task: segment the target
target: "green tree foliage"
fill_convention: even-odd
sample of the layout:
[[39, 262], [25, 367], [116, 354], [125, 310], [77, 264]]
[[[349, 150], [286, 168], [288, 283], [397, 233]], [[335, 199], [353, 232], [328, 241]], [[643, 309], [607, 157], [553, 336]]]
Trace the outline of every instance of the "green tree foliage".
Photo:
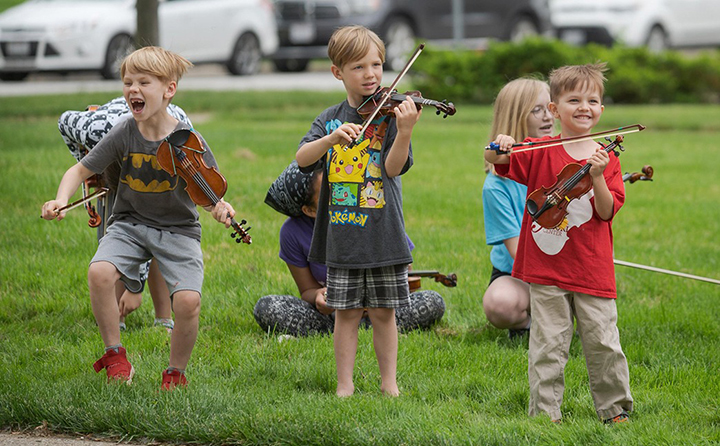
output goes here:
[[655, 55], [644, 48], [631, 48], [620, 46], [609, 48], [592, 44], [581, 47], [574, 47], [558, 41], [534, 38], [518, 44], [506, 42], [493, 42], [486, 51], [463, 50], [459, 49], [451, 50], [429, 47], [413, 66], [414, 84], [426, 97], [447, 98], [455, 102], [491, 103], [502, 86], [510, 80], [524, 76], [531, 76], [545, 79], [552, 69], [565, 65], [591, 63], [599, 61], [607, 62], [609, 68], [605, 100], [617, 103], [720, 103], [720, 51], [706, 53], [693, 57], [685, 56], [674, 50]]

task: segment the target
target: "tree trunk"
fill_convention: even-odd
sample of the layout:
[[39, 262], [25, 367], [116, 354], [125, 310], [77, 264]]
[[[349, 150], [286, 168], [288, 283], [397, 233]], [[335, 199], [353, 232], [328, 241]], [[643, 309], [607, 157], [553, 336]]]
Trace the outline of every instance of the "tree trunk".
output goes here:
[[159, 31], [158, 8], [158, 0], [137, 0], [136, 6], [137, 14], [137, 31], [135, 37], [135, 44], [137, 48], [148, 46], [159, 46]]

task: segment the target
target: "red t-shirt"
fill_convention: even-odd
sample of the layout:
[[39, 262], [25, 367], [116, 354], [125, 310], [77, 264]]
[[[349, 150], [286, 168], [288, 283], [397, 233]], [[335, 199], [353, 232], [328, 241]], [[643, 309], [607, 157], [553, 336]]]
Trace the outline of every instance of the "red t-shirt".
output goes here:
[[[594, 192], [592, 188], [588, 193], [570, 202], [567, 207], [568, 213], [564, 222], [554, 229], [543, 228], [533, 221], [525, 209], [512, 276], [530, 283], [555, 286], [570, 291], [575, 291], [606, 298], [617, 298], [616, 290], [613, 255], [612, 218], [606, 222], [598, 216], [594, 207]], [[543, 186], [549, 189], [557, 180], [557, 174], [569, 163], [587, 164], [585, 160], [579, 161], [569, 155], [560, 143], [553, 147], [516, 153], [510, 155], [510, 165], [495, 164], [496, 171], [501, 175], [528, 186], [528, 194]], [[613, 217], [624, 203], [625, 193], [619, 159], [611, 154], [609, 163], [603, 174], [613, 198]], [[545, 140], [558, 138], [558, 136], [541, 138]], [[526, 141], [539, 141], [529, 137]]]

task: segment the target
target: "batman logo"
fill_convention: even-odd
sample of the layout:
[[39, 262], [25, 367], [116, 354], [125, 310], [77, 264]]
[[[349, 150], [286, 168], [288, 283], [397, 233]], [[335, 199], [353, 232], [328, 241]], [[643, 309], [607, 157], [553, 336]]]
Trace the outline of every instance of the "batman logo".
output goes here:
[[127, 184], [134, 191], [145, 193], [162, 193], [173, 190], [178, 186], [179, 176], [172, 176], [163, 170], [157, 161], [157, 156], [139, 153], [130, 153], [129, 156], [123, 159], [123, 170], [124, 176], [120, 179], [121, 183]]

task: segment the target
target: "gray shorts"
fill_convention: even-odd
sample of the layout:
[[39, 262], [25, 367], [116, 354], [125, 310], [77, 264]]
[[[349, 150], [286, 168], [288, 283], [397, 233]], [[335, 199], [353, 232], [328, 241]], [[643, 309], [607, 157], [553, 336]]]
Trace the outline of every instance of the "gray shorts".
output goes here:
[[108, 227], [106, 235], [100, 240], [98, 249], [90, 263], [105, 261], [114, 265], [121, 274], [121, 279], [131, 292], [142, 292], [142, 284], [140, 280], [140, 267], [150, 259], [154, 258], [172, 296], [176, 291], [189, 290], [201, 293], [203, 281], [203, 259], [200, 241], [180, 234], [160, 230], [139, 224], [117, 221]]
[[327, 306], [338, 310], [364, 308], [396, 308], [408, 305], [409, 301], [408, 270], [408, 264], [365, 269], [345, 269], [328, 267], [327, 276]]

